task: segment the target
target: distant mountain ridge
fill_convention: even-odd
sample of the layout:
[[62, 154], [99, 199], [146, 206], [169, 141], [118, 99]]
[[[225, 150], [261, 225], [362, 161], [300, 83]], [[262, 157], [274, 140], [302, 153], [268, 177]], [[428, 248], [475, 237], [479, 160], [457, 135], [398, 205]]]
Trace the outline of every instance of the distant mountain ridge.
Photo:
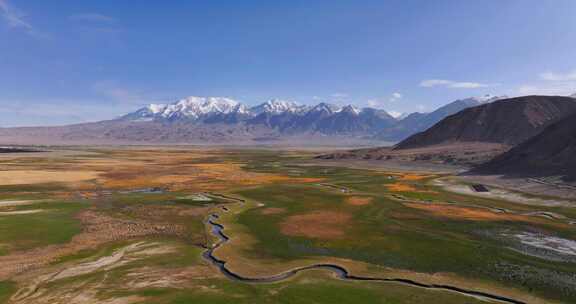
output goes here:
[[300, 105], [291, 101], [273, 99], [256, 106], [248, 107], [232, 99], [220, 97], [189, 97], [170, 104], [152, 104], [120, 118], [121, 120], [137, 122], [152, 121], [166, 123], [223, 124], [242, 124], [248, 126], [262, 126], [270, 128], [281, 134], [290, 135], [306, 133], [329, 135], [344, 135], [361, 136], [378, 140], [395, 141], [406, 137], [416, 132], [424, 130], [447, 116], [466, 108], [493, 101], [503, 97], [486, 96], [458, 100], [429, 113], [413, 113], [399, 119], [395, 118], [384, 110], [367, 107], [360, 109], [352, 105], [348, 105], [343, 107], [323, 102], [313, 106]]
[[238, 143], [291, 141], [295, 139], [304, 143], [308, 141], [337, 142], [343, 140], [350, 145], [352, 141], [368, 143], [401, 139], [455, 111], [484, 102], [491, 98], [485, 97], [460, 100], [427, 114], [417, 113], [400, 120], [395, 118], [384, 110], [372, 108], [358, 108], [352, 105], [342, 106], [324, 103], [308, 106], [285, 100], [273, 99], [258, 105], [249, 107], [233, 99], [222, 97], [198, 97], [192, 96], [167, 104], [152, 104], [113, 120], [54, 127], [4, 128], [0, 130], [0, 140], [10, 143], [14, 142], [105, 143]]
[[[317, 156], [321, 159], [365, 159], [399, 161], [419, 161], [470, 166], [477, 166], [493, 159], [495, 160], [486, 167], [479, 167], [488, 172], [504, 173], [546, 171], [565, 173], [576, 179], [576, 160], [573, 156], [576, 152], [576, 101], [575, 97], [550, 96], [525, 96], [498, 100], [465, 109], [447, 117], [425, 131], [413, 135], [393, 147], [380, 147], [338, 152]], [[559, 121], [563, 125], [556, 126]]]
[[412, 113], [407, 115], [391, 128], [382, 130], [383, 131], [376, 135], [376, 138], [392, 141], [397, 141], [402, 140], [413, 134], [423, 131], [431, 127], [446, 117], [459, 112], [464, 109], [508, 98], [507, 96], [501, 96], [485, 95], [480, 97], [473, 97], [457, 100], [439, 108], [433, 112], [427, 113]]
[[373, 135], [381, 129], [395, 123], [396, 119], [383, 110], [369, 108], [359, 109], [351, 105], [341, 107], [326, 103], [320, 103], [314, 106], [305, 106], [289, 101], [274, 99], [253, 107], [248, 107], [232, 99], [217, 97], [189, 97], [170, 104], [152, 104], [120, 118], [120, 120], [138, 122], [151, 121], [167, 123], [224, 124], [232, 124], [241, 123], [248, 126], [262, 125], [273, 129], [283, 134], [316, 133], [328, 135], [364, 133], [365, 136]]

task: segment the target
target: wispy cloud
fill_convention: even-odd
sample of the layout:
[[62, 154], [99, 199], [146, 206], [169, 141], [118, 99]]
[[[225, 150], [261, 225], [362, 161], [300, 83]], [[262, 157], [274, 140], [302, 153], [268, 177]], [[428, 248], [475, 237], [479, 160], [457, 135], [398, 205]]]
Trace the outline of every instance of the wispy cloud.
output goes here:
[[67, 17], [71, 20], [75, 21], [88, 22], [97, 23], [114, 24], [118, 22], [115, 18], [105, 15], [97, 13], [81, 13], [77, 14], [74, 14]]
[[347, 98], [349, 95], [347, 93], [343, 93], [337, 92], [338, 93], [334, 93], [329, 96], [336, 99], [340, 99]]
[[330, 103], [342, 106], [350, 103], [350, 95], [347, 93], [339, 92], [335, 92], [337, 93], [329, 94], [331, 95], [327, 98], [327, 102]]
[[22, 30], [30, 34], [35, 34], [35, 30], [33, 26], [25, 20], [26, 15], [19, 10], [8, 2], [8, 0], [0, 0], [0, 14], [2, 18], [10, 28]]
[[378, 99], [370, 99], [367, 101], [367, 105], [370, 107], [374, 108], [378, 108], [382, 106], [382, 101]]
[[442, 87], [456, 89], [473, 89], [497, 86], [499, 84], [490, 84], [475, 82], [462, 82], [450, 80], [440, 79], [427, 79], [429, 80], [424, 80], [420, 82], [420, 86], [429, 88], [434, 87]]
[[397, 101], [403, 98], [402, 94], [398, 92], [393, 92], [390, 96], [381, 98], [374, 98], [370, 99], [366, 102], [369, 107], [377, 108], [381, 108], [385, 106], [388, 102], [392, 103]]
[[533, 83], [524, 84], [518, 87], [517, 91], [519, 95], [555, 95], [564, 96], [576, 93], [576, 69], [568, 72], [556, 72], [548, 71], [538, 75], [540, 80]]
[[97, 82], [92, 85], [92, 90], [96, 93], [118, 103], [127, 104], [142, 104], [143, 100], [139, 93], [135, 92], [134, 91], [123, 87], [117, 84], [115, 81], [101, 81]]
[[539, 84], [533, 84], [521, 85], [518, 89], [518, 95], [543, 95], [562, 96], [573, 95], [576, 91], [576, 81], [571, 83], [561, 83]]
[[540, 74], [540, 78], [543, 80], [550, 81], [576, 81], [576, 71], [566, 72], [568, 73], [564, 73], [550, 72], [551, 71], [543, 73]]
[[402, 94], [398, 92], [394, 92], [393, 94], [392, 92], [390, 99], [389, 97], [389, 101], [393, 102], [399, 100], [403, 98], [403, 95]]

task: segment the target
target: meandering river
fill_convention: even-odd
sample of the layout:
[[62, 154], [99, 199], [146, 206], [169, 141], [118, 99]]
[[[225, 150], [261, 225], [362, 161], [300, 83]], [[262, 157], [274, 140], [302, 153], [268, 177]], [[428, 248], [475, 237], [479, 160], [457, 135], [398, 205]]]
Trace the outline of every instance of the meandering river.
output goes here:
[[[389, 282], [407, 285], [420, 288], [435, 290], [441, 290], [453, 292], [491, 302], [497, 301], [502, 303], [525, 304], [526, 302], [485, 292], [465, 289], [454, 286], [439, 284], [427, 284], [408, 279], [398, 278], [383, 278], [358, 276], [351, 274], [348, 270], [341, 266], [334, 264], [315, 264], [303, 267], [297, 268], [271, 276], [263, 277], [247, 277], [232, 271], [226, 267], [226, 261], [220, 259], [214, 256], [214, 251], [221, 246], [227, 243], [231, 238], [224, 233], [225, 226], [217, 222], [219, 218], [218, 214], [214, 213], [208, 217], [206, 222], [210, 229], [211, 233], [218, 241], [211, 246], [208, 246], [206, 250], [203, 254], [204, 258], [215, 266], [227, 277], [232, 280], [250, 283], [270, 283], [282, 281], [290, 278], [301, 272], [312, 270], [326, 270], [334, 273], [337, 278], [344, 280], [355, 281]], [[242, 199], [233, 198], [233, 200], [244, 203]], [[219, 195], [222, 197], [230, 198], [223, 195]]]

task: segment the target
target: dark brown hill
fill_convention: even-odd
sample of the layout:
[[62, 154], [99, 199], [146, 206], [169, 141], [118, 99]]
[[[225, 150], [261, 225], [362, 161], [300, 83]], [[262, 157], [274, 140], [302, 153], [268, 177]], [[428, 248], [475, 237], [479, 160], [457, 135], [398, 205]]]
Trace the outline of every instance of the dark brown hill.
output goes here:
[[501, 100], [466, 109], [447, 117], [427, 130], [416, 134], [399, 143], [395, 148], [396, 150], [420, 148], [429, 146], [470, 142], [495, 143], [512, 146], [516, 145], [536, 135], [549, 125], [562, 119], [572, 113], [576, 113], [576, 99], [570, 97], [552, 96], [527, 96]]
[[541, 133], [517, 146], [487, 163], [471, 171], [477, 173], [481, 173], [513, 175], [549, 176], [556, 175], [563, 176], [565, 180], [576, 181], [576, 114], [573, 114], [545, 128]]

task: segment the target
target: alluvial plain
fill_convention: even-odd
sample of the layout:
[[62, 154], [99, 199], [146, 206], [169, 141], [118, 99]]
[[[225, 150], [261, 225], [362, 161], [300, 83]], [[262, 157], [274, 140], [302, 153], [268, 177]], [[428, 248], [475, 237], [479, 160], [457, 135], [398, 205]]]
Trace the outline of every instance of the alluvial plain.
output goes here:
[[4, 154], [0, 159], [0, 303], [248, 303], [573, 303], [576, 299], [576, 243], [575, 208], [569, 204], [534, 205], [487, 196], [452, 192], [445, 184], [468, 186], [448, 174], [351, 168], [312, 162], [314, 152], [182, 147], [151, 147], [54, 148], [52, 152], [28, 154]]

